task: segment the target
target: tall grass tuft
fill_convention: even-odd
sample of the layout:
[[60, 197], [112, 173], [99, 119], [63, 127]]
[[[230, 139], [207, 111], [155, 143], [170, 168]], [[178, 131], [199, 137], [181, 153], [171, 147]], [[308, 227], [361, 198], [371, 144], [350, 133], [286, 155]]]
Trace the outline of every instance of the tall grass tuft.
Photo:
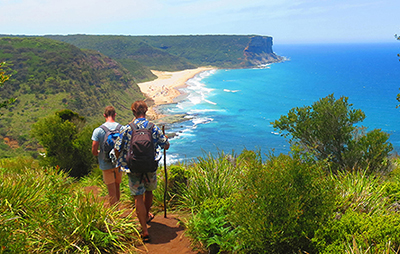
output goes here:
[[382, 180], [380, 176], [367, 175], [365, 171], [354, 171], [352, 172], [340, 172], [336, 175], [332, 175], [334, 181], [338, 192], [337, 207], [339, 213], [344, 213], [348, 208], [361, 213], [378, 213], [386, 210], [387, 205], [386, 204], [387, 197], [386, 196], [386, 183]]
[[57, 252], [70, 253], [74, 252], [95, 253], [123, 252], [133, 248], [135, 240], [139, 239], [139, 234], [136, 229], [136, 223], [120, 215], [125, 211], [117, 211], [115, 207], [105, 207], [102, 201], [98, 200], [93, 194], [84, 192], [82, 187], [65, 173], [57, 168], [27, 168], [23, 162], [19, 166], [6, 168], [8, 164], [3, 161], [0, 173], [0, 245], [3, 252], [20, 253], [48, 253]]
[[206, 199], [213, 200], [230, 197], [234, 193], [235, 193], [238, 187], [238, 175], [242, 173], [236, 165], [235, 154], [229, 154], [227, 155], [222, 152], [215, 157], [209, 154], [204, 158], [198, 158], [197, 161], [192, 164], [188, 167], [188, 176], [186, 189], [184, 189], [180, 200], [182, 207], [197, 209]]

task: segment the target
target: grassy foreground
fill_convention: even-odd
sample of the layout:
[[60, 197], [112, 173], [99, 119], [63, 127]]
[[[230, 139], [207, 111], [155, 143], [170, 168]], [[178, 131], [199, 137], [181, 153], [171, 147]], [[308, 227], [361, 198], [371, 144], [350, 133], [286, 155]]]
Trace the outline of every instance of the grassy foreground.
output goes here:
[[[187, 165], [172, 165], [168, 167], [168, 208], [189, 212], [190, 216], [184, 222], [187, 228], [187, 233], [193, 240], [193, 248], [208, 249], [210, 253], [361, 253], [365, 254], [386, 253], [400, 253], [400, 169], [397, 165], [398, 159], [393, 159], [394, 165], [390, 173], [383, 175], [369, 175], [362, 171], [341, 172], [337, 174], [331, 174], [326, 162], [313, 162], [295, 154], [271, 156], [264, 162], [258, 152], [245, 150], [239, 155], [222, 153], [217, 156], [206, 155]], [[106, 193], [99, 173], [95, 172], [77, 181], [56, 168], [40, 168], [35, 160], [28, 158], [16, 158], [0, 160], [0, 253], [124, 253], [135, 252], [135, 245], [139, 240], [138, 225], [129, 217], [121, 216], [124, 211], [105, 207], [103, 199], [98, 199], [91, 193], [84, 191], [86, 186], [98, 186], [102, 189], [101, 197]], [[163, 173], [159, 172], [159, 185], [155, 193], [154, 208], [161, 207], [163, 203], [164, 184]], [[130, 203], [127, 176], [122, 184], [122, 203]]]
[[15, 158], [0, 160], [0, 253], [127, 253], [134, 252], [134, 247], [140, 237], [135, 222], [129, 216], [123, 217], [124, 210], [104, 206], [104, 201], [94, 196], [92, 192], [84, 192], [85, 185], [100, 184], [101, 178], [94, 176], [82, 180], [78, 182], [57, 168], [43, 168], [38, 166], [37, 162], [29, 158]]

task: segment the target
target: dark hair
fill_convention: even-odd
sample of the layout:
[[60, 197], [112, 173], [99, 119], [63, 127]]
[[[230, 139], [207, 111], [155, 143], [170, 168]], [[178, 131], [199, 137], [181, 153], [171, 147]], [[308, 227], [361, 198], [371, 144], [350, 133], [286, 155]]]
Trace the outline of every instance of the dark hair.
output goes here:
[[112, 106], [107, 106], [105, 109], [104, 113], [105, 117], [115, 116], [116, 112], [115, 113], [115, 108]]
[[148, 109], [148, 108], [147, 104], [143, 101], [136, 101], [131, 105], [131, 109], [135, 117], [143, 115], [143, 117], [146, 113]]

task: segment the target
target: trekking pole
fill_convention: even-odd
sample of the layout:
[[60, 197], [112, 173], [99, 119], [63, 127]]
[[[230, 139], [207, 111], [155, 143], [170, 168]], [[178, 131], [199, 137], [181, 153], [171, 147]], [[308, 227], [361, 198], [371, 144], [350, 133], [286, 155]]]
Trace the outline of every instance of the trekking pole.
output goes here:
[[[166, 156], [166, 150], [164, 147], [163, 151], [164, 163], [165, 181], [164, 198], [164, 218], [167, 218], [166, 204], [167, 192], [168, 174], [167, 176]], [[165, 137], [165, 127], [163, 124], [162, 129], [163, 134]]]

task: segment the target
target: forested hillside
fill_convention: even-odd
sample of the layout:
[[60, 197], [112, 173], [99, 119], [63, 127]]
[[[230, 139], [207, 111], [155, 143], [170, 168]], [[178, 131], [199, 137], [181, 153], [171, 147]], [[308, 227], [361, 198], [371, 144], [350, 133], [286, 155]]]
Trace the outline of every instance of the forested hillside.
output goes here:
[[265, 36], [245, 35], [207, 35], [185, 36], [109, 36], [83, 35], [69, 35], [67, 36], [48, 36], [46, 37], [70, 43], [80, 48], [86, 48], [96, 50], [122, 63], [128, 70], [132, 71], [131, 65], [138, 62], [143, 65], [151, 69], [166, 71], [175, 71], [203, 66], [212, 66], [220, 68], [239, 68], [256, 67], [261, 64], [276, 62], [283, 59], [272, 52], [272, 37]]
[[[32, 149], [36, 147], [35, 143], [30, 141], [29, 135], [30, 125], [35, 122], [41, 117], [49, 115], [60, 109], [70, 109], [85, 117], [89, 123], [103, 121], [102, 112], [106, 105], [114, 105], [118, 112], [118, 117], [125, 122], [131, 119], [130, 105], [134, 100], [144, 98], [132, 75], [116, 61], [98, 52], [89, 50], [82, 50], [70, 44], [45, 38], [23, 37], [25, 38], [0, 38], [0, 61], [8, 63], [9, 71], [5, 74], [12, 74], [11, 78], [5, 84], [0, 91], [0, 98], [14, 97], [18, 99], [1, 118], [0, 129], [1, 138], [7, 137], [19, 141], [17, 146], [22, 146], [26, 149]], [[3, 144], [0, 148], [7, 151], [8, 146]]]
[[[156, 48], [145, 42], [141, 38], [133, 36], [107, 36], [85, 35], [71, 35], [67, 36], [45, 36], [49, 38], [66, 42], [74, 45], [80, 48], [91, 49], [98, 51], [116, 60], [122, 64], [140, 81], [145, 81], [156, 78], [150, 71], [151, 69], [165, 71], [174, 71], [194, 68], [198, 67], [196, 65], [189, 63], [189, 61], [183, 58], [173, 55], [162, 49]], [[143, 65], [148, 72], [137, 70]]]

